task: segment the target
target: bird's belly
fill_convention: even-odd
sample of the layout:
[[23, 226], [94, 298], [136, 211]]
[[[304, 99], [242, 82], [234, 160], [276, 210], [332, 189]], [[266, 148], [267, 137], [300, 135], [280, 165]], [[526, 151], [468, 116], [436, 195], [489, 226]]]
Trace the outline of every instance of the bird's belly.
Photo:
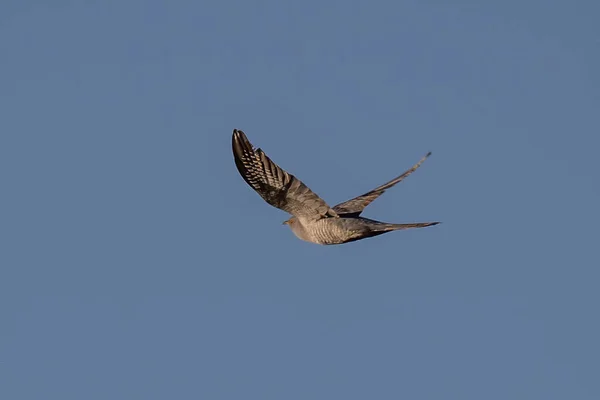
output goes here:
[[315, 243], [326, 245], [345, 243], [355, 237], [359, 233], [346, 228], [338, 218], [325, 218], [314, 222], [314, 226], [311, 232], [312, 232], [311, 239]]

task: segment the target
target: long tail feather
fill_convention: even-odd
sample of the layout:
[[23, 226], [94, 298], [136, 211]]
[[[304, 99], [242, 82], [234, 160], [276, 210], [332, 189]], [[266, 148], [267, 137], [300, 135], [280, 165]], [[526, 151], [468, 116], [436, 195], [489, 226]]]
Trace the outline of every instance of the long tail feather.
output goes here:
[[386, 230], [384, 231], [391, 231], [408, 229], [415, 228], [420, 228], [432, 226], [439, 224], [441, 222], [427, 222], [423, 223], [416, 223], [394, 224], [386, 224], [384, 229]]

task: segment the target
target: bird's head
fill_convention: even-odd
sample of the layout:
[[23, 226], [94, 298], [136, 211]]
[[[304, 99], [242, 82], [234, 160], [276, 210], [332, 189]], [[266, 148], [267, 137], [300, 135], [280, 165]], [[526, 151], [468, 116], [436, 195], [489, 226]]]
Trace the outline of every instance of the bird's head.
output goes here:
[[292, 217], [282, 223], [284, 225], [292, 226], [291, 225], [293, 224], [295, 217]]

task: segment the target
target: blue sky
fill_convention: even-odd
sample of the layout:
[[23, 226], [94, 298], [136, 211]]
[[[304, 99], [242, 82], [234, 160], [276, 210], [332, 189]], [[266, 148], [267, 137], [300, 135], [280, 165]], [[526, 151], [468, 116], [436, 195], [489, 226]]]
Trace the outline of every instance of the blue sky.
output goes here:
[[[600, 399], [600, 351], [598, 230], [600, 117], [600, 6], [594, 1], [320, 2], [121, 1], [5, 1], [0, 8], [0, 180], [2, 187], [0, 274], [0, 397], [4, 399], [483, 399]], [[281, 223], [288, 216], [266, 204], [238, 177], [230, 146], [232, 128], [244, 129], [252, 142], [332, 205], [364, 192], [403, 172], [428, 151], [434, 155], [414, 174], [371, 205], [364, 215], [389, 222], [444, 221], [437, 227], [392, 233], [342, 246], [324, 247], [301, 242]]]

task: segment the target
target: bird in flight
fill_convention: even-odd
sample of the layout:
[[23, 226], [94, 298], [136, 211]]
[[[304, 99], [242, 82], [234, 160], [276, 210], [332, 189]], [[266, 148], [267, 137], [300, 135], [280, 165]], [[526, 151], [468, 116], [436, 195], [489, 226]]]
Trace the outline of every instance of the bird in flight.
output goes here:
[[365, 218], [360, 216], [364, 209], [388, 189], [400, 182], [416, 170], [431, 153], [430, 152], [411, 168], [402, 174], [388, 182], [364, 194], [331, 207], [301, 181], [278, 166], [260, 148], [255, 149], [242, 130], [233, 129], [232, 146], [236, 166], [241, 176], [267, 203], [293, 215], [283, 223], [287, 224], [298, 238], [308, 242], [325, 245], [341, 244], [379, 235], [388, 232], [413, 228], [420, 228], [436, 225], [440, 222], [407, 223], [399, 224], [387, 223]]

